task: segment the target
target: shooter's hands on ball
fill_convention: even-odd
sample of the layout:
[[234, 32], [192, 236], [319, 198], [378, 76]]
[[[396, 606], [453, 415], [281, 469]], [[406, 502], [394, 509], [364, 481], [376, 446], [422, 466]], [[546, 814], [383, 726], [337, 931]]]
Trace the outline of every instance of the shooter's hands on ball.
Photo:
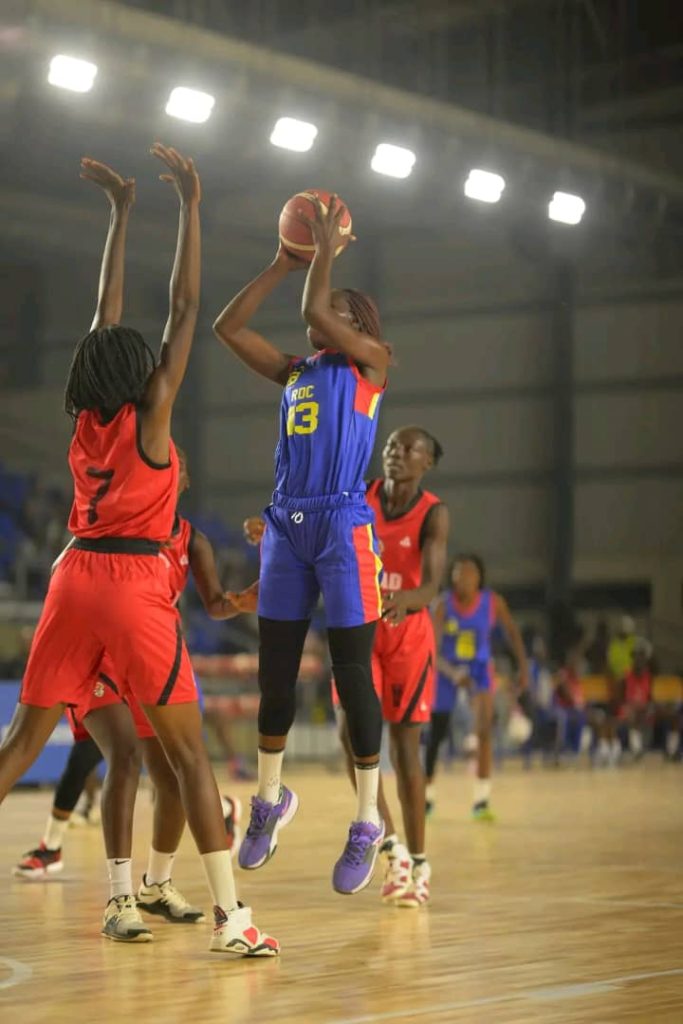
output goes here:
[[182, 204], [186, 206], [201, 201], [201, 186], [198, 173], [195, 168], [192, 158], [184, 158], [175, 148], [165, 146], [157, 142], [151, 148], [150, 152], [167, 166], [170, 173], [160, 174], [160, 180], [172, 184]]
[[383, 595], [383, 601], [382, 618], [390, 624], [397, 625], [404, 620], [409, 610], [409, 597], [408, 592], [402, 591], [397, 592], [389, 592]]
[[82, 157], [80, 165], [80, 177], [97, 185], [104, 191], [114, 209], [129, 209], [135, 202], [136, 183], [134, 178], [124, 178], [106, 164], [87, 157]]
[[[332, 194], [326, 211], [319, 197], [314, 196], [313, 200], [315, 207], [315, 217], [311, 218], [304, 214], [300, 214], [300, 220], [309, 226], [318, 252], [334, 254], [341, 243], [340, 224], [345, 208], [342, 202], [340, 203], [336, 194]], [[351, 235], [351, 241], [355, 241], [355, 237]]]
[[255, 546], [259, 545], [265, 531], [265, 522], [260, 516], [254, 516], [246, 519], [243, 524], [243, 531], [245, 539], [250, 545]]
[[295, 255], [289, 251], [280, 242], [274, 262], [276, 266], [289, 273], [301, 270], [307, 270], [310, 264]]

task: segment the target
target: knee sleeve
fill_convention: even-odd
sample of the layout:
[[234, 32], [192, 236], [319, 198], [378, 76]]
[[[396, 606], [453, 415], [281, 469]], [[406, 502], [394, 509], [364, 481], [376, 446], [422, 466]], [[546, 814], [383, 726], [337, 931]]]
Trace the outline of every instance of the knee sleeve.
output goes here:
[[329, 629], [328, 634], [335, 681], [340, 702], [346, 715], [350, 741], [354, 755], [359, 758], [371, 757], [379, 754], [382, 729], [382, 714], [373, 683], [371, 671], [371, 654], [375, 631], [375, 622], [358, 627]]
[[259, 733], [268, 736], [284, 736], [289, 732], [294, 720], [296, 709], [296, 685], [304, 642], [310, 624], [308, 620], [282, 621], [259, 617], [260, 644], [259, 649], [259, 686], [261, 694], [258, 717]]
[[349, 737], [354, 755], [359, 758], [370, 757], [379, 754], [382, 730], [382, 715], [369, 668], [360, 664], [345, 664], [333, 663], [333, 670], [340, 701], [346, 715]]
[[430, 729], [428, 739], [425, 762], [425, 767], [426, 773], [430, 778], [433, 776], [441, 744], [448, 734], [450, 726], [450, 712], [433, 712], [431, 718]]
[[70, 752], [66, 767], [59, 781], [55, 794], [53, 803], [55, 808], [69, 812], [73, 811], [84, 788], [86, 780], [91, 771], [102, 762], [103, 756], [99, 748], [93, 739], [87, 739], [74, 744]]

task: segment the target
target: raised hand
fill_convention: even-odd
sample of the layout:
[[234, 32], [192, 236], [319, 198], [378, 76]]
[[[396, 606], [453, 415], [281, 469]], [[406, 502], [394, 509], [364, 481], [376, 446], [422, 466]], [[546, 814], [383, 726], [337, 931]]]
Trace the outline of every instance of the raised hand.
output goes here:
[[314, 196], [313, 200], [315, 207], [315, 217], [311, 218], [304, 214], [300, 214], [299, 219], [310, 227], [317, 250], [321, 250], [335, 252], [341, 241], [339, 226], [344, 210], [343, 204], [339, 202], [337, 195], [333, 194], [330, 198], [329, 206], [326, 211], [319, 197]]
[[91, 181], [103, 190], [109, 199], [112, 207], [123, 208], [130, 208], [135, 201], [135, 178], [124, 178], [106, 164], [87, 157], [82, 157], [80, 165], [80, 178]]
[[165, 146], [157, 142], [151, 148], [150, 152], [167, 166], [170, 173], [161, 174], [159, 179], [173, 185], [182, 204], [198, 203], [201, 198], [201, 186], [198, 173], [195, 168], [192, 158], [184, 158], [175, 148]]

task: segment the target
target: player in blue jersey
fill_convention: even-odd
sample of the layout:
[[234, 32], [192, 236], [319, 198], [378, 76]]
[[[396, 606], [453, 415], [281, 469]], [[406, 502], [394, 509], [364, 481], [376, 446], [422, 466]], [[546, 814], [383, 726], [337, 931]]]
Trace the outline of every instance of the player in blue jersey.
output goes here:
[[293, 270], [306, 266], [280, 247], [275, 260], [231, 301], [213, 326], [218, 337], [250, 368], [283, 387], [274, 494], [265, 515], [266, 527], [262, 545], [258, 606], [260, 637], [259, 678], [261, 697], [259, 712], [258, 794], [252, 798], [251, 820], [238, 858], [243, 868], [257, 869], [271, 857], [277, 845], [279, 830], [291, 821], [298, 807], [297, 795], [281, 784], [281, 770], [287, 735], [295, 716], [295, 688], [304, 642], [320, 593], [326, 608], [329, 644], [339, 697], [346, 714], [355, 761], [358, 805], [345, 848], [333, 871], [333, 888], [344, 895], [358, 892], [370, 882], [385, 828], [376, 809], [382, 717], [371, 674], [371, 654], [376, 624], [382, 613], [379, 583], [381, 567], [373, 525], [373, 514], [366, 503], [364, 477], [375, 440], [378, 407], [384, 391], [390, 356], [389, 346], [381, 341], [379, 317], [374, 302], [360, 292], [331, 290], [331, 268], [339, 236], [340, 205], [333, 196], [327, 211], [317, 202], [315, 221], [309, 221], [317, 249], [303, 290], [302, 311], [314, 353], [307, 358], [284, 354], [246, 325], [271, 291]]
[[458, 685], [468, 686], [472, 695], [477, 741], [477, 776], [474, 784], [473, 817], [477, 820], [494, 820], [489, 804], [491, 791], [493, 698], [494, 686], [491, 635], [495, 625], [500, 624], [508, 638], [517, 662], [519, 674], [518, 689], [523, 692], [528, 687], [528, 664], [522, 636], [503, 597], [485, 586], [485, 568], [480, 556], [467, 554], [456, 557], [451, 574], [451, 590], [439, 601], [434, 616], [437, 651], [438, 682], [432, 717], [431, 733], [426, 756], [427, 796], [428, 804], [434, 801], [433, 781], [439, 746], [448, 733], [451, 715], [455, 705]]

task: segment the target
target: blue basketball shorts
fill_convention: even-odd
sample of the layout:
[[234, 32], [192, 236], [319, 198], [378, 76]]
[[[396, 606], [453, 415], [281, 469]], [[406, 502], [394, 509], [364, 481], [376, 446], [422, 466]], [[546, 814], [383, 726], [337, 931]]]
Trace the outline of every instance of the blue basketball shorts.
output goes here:
[[[480, 661], [472, 661], [455, 666], [466, 670], [467, 675], [474, 685], [474, 693], [487, 692], [494, 690], [494, 676], [492, 662]], [[457, 698], [457, 686], [449, 677], [440, 672], [438, 676], [433, 710], [439, 712], [453, 712]]]
[[289, 621], [310, 619], [322, 593], [328, 627], [352, 627], [378, 620], [382, 616], [380, 582], [382, 569], [374, 527], [374, 514], [368, 506], [362, 493], [297, 499], [285, 497], [276, 493], [273, 502], [264, 512], [266, 527], [261, 546], [261, 566], [259, 580], [258, 615], [271, 619]]

